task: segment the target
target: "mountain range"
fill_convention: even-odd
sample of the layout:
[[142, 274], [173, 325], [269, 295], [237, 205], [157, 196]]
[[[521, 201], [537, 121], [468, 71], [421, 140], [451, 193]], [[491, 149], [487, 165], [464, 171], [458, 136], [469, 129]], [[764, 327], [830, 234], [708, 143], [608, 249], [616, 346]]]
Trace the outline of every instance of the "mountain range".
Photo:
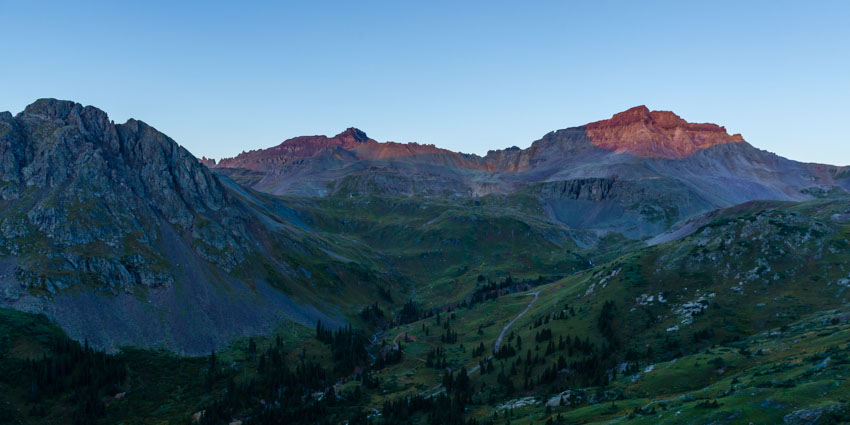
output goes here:
[[248, 152], [218, 161], [201, 160], [212, 169], [256, 190], [277, 195], [327, 196], [338, 191], [379, 192], [400, 196], [443, 196], [470, 197], [526, 191], [540, 198], [552, 218], [571, 228], [617, 231], [633, 237], [649, 236], [680, 220], [708, 210], [758, 199], [801, 200], [822, 196], [835, 188], [841, 192], [850, 190], [850, 168], [795, 162], [756, 148], [746, 142], [740, 134], [729, 135], [723, 126], [689, 123], [670, 111], [653, 111], [640, 106], [587, 125], [549, 132], [526, 149], [512, 148], [489, 151], [484, 157], [454, 152], [429, 145], [376, 142], [353, 127], [333, 137], [315, 136], [292, 138], [275, 147]]
[[[494, 268], [507, 273], [512, 255], [531, 273], [565, 274], [586, 267], [606, 238], [616, 235], [635, 241], [660, 235], [682, 221], [717, 208], [763, 199], [798, 201], [845, 195], [850, 188], [850, 168], [792, 161], [758, 149], [716, 124], [692, 124], [669, 112], [636, 107], [601, 121], [548, 133], [525, 149], [494, 150], [482, 157], [414, 143], [377, 142], [353, 127], [335, 136], [306, 136], [289, 139], [277, 146], [215, 161], [194, 156], [165, 135], [137, 119], [115, 125], [102, 110], [68, 101], [40, 99], [18, 114], [0, 113], [0, 196], [0, 247], [3, 251], [0, 275], [4, 305], [50, 315], [74, 338], [85, 339], [100, 347], [157, 346], [189, 353], [204, 353], [239, 336], [267, 332], [284, 318], [309, 323], [343, 323], [354, 304], [341, 305], [335, 297], [366, 302], [377, 293], [415, 292], [424, 281], [447, 282], [480, 269]], [[496, 231], [525, 236], [507, 245], [482, 246]], [[550, 258], [513, 253], [517, 245], [550, 246]], [[386, 212], [394, 210], [401, 222], [386, 224]], [[453, 287], [451, 296], [462, 297], [470, 288]], [[462, 223], [480, 222], [480, 229]], [[341, 211], [327, 206], [336, 201]]]
[[116, 125], [103, 110], [69, 101], [41, 98], [17, 114], [0, 113], [0, 408], [2, 423], [149, 423], [548, 424], [575, 423], [840, 423], [849, 419], [850, 327], [850, 167], [798, 162], [761, 150], [716, 124], [689, 123], [672, 112], [635, 107], [604, 120], [548, 133], [525, 149], [513, 147], [478, 156], [415, 143], [378, 142], [354, 127], [334, 136], [304, 136], [221, 160], [198, 158], [150, 125], [134, 119]]

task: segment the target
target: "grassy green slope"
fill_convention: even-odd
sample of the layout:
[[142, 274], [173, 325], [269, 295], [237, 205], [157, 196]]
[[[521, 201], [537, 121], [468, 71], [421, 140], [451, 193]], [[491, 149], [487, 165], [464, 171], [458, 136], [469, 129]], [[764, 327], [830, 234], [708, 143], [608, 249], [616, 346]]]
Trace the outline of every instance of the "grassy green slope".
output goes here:
[[[779, 328], [843, 304], [850, 275], [846, 224], [834, 219], [836, 212], [847, 206], [840, 202], [818, 201], [801, 204], [756, 203], [724, 211], [714, 220], [685, 239], [627, 254], [599, 267], [540, 288], [540, 298], [514, 326], [505, 341], [516, 348], [523, 340], [518, 356], [495, 362], [496, 372], [473, 378], [484, 385], [478, 400], [483, 406], [477, 412], [488, 417], [498, 406], [497, 400], [520, 399], [525, 396], [544, 397], [571, 388], [599, 389], [598, 382], [576, 379], [570, 367], [550, 382], [543, 377], [562, 354], [569, 364], [593, 358], [594, 353], [609, 351], [600, 361], [604, 370], [618, 369], [632, 378], [652, 364], [681, 361], [718, 344], [741, 346], [752, 335]], [[504, 325], [529, 302], [528, 296], [510, 295], [454, 312], [456, 319], [450, 327], [460, 335], [457, 343], [445, 344], [438, 338], [445, 330], [433, 317], [393, 331], [407, 333], [405, 361], [382, 372], [389, 380], [412, 384], [396, 396], [427, 392], [445, 371], [424, 366], [425, 353], [440, 347], [445, 351], [446, 366], [457, 371], [462, 365], [469, 370], [492, 353], [492, 345]], [[676, 379], [689, 385], [667, 387], [672, 380], [656, 381], [658, 387], [648, 391], [649, 383], [633, 391], [615, 382], [597, 402], [617, 396], [639, 398], [700, 389], [713, 384], [712, 374], [707, 365], [699, 372], [703, 378], [697, 380], [691, 372]], [[549, 350], [547, 339], [538, 343], [535, 336], [543, 330], [551, 330], [554, 343], [563, 337], [577, 338], [595, 345], [592, 353], [559, 349]], [[598, 322], [606, 301], [613, 302], [612, 335], [606, 338]], [[497, 377], [503, 366], [512, 384], [508, 388]], [[752, 356], [740, 368], [754, 367], [764, 363]], [[525, 366], [527, 353], [545, 360]], [[483, 355], [473, 355], [473, 349], [483, 343], [487, 349]], [[777, 364], [789, 360], [775, 357]], [[605, 414], [614, 417], [619, 410]]]
[[338, 194], [332, 197], [320, 199], [287, 199], [288, 203], [307, 217], [313, 227], [327, 235], [334, 235], [356, 241], [375, 250], [395, 277], [408, 280], [415, 285], [416, 299], [429, 301], [432, 305], [457, 300], [467, 295], [473, 288], [471, 284], [479, 274], [492, 275], [513, 275], [522, 278], [535, 278], [542, 276], [566, 275], [589, 267], [585, 255], [596, 238], [588, 233], [567, 229], [550, 221], [540, 209], [539, 203], [524, 196], [489, 196], [478, 199], [442, 199], [418, 197], [393, 197], [379, 196], [351, 197]]

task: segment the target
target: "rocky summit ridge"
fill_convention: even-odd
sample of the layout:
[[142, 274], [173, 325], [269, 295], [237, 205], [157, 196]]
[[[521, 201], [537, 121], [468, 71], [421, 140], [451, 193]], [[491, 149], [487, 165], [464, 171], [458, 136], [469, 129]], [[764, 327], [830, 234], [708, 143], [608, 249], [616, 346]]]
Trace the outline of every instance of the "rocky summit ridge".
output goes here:
[[224, 158], [217, 162], [204, 158], [204, 162], [209, 166], [219, 168], [241, 168], [256, 171], [272, 169], [277, 166], [308, 158], [312, 158], [321, 155], [332, 155], [336, 152], [343, 151], [352, 154], [354, 158], [369, 160], [411, 156], [427, 154], [455, 154], [451, 151], [437, 148], [433, 145], [422, 145], [415, 143], [378, 142], [370, 138], [362, 131], [356, 128], [349, 128], [333, 137], [323, 136], [302, 136], [289, 139], [272, 148], [255, 150], [244, 152], [232, 158]]
[[[476, 196], [530, 192], [542, 198], [553, 218], [572, 227], [625, 231], [634, 237], [661, 231], [668, 221], [677, 221], [708, 210], [760, 199], [799, 200], [812, 199], [816, 194], [833, 187], [842, 192], [850, 190], [847, 168], [796, 162], [753, 147], [739, 134], [729, 134], [724, 127], [709, 123], [692, 123], [669, 111], [652, 111], [644, 105], [614, 115], [609, 119], [550, 132], [524, 149], [515, 147], [490, 151], [484, 156], [457, 153], [430, 145], [377, 142], [356, 129], [357, 138], [344, 136], [352, 129], [333, 137], [313, 136], [290, 139], [276, 147], [244, 153], [213, 165], [214, 170], [256, 190], [281, 195], [327, 196], [342, 192], [358, 194], [381, 193], [404, 196]], [[601, 192], [606, 196], [585, 207], [574, 194], [600, 185], [612, 188]]]
[[[700, 150], [707, 149], [720, 144], [746, 142], [740, 134], [729, 135], [724, 127], [709, 123], [689, 123], [671, 111], [651, 111], [645, 106], [638, 106], [614, 115], [611, 119], [597, 121], [571, 130], [584, 130], [594, 146], [619, 153], [628, 153], [639, 157], [684, 158]], [[324, 136], [302, 136], [289, 139], [274, 147], [243, 152], [237, 156], [217, 161], [203, 157], [202, 162], [212, 167], [225, 168], [266, 169], [283, 162], [313, 157], [327, 150], [342, 149], [356, 153], [357, 159], [370, 160], [427, 155], [446, 155], [463, 157], [456, 162], [465, 168], [494, 171], [501, 169], [495, 160], [503, 151], [492, 151], [485, 157], [458, 153], [429, 144], [384, 142], [378, 142], [368, 137], [362, 130], [352, 127], [332, 137]], [[523, 150], [513, 147], [504, 150], [509, 153]]]
[[[186, 150], [169, 138], [143, 122], [132, 119], [123, 124], [115, 124], [99, 109], [67, 101], [40, 99], [13, 118], [10, 113], [0, 117], [1, 197], [8, 202], [2, 228], [4, 247], [14, 252], [34, 248], [17, 242], [30, 236], [33, 231], [40, 232], [49, 243], [67, 247], [85, 244], [119, 246], [124, 238], [133, 238], [140, 246], [152, 249], [157, 239], [151, 226], [161, 221], [181, 231], [188, 231], [198, 240], [217, 240], [222, 254], [215, 254], [199, 244], [195, 246], [198, 253], [229, 270], [239, 264], [247, 240], [243, 217], [227, 204], [233, 201], [215, 176]], [[227, 222], [231, 228], [215, 237], [199, 226], [205, 219]], [[67, 252], [65, 260], [74, 263], [80, 258]], [[88, 214], [76, 214], [82, 209]]]
[[645, 106], [637, 106], [615, 115], [610, 119], [590, 123], [585, 126], [593, 144], [602, 148], [620, 153], [628, 153], [642, 157], [685, 158], [697, 152], [721, 144], [746, 142], [740, 134], [729, 135], [724, 127], [709, 123], [689, 123], [671, 111], [651, 111]]
[[[286, 316], [310, 324], [307, 314], [284, 295], [270, 290], [266, 277], [285, 273], [283, 256], [272, 260], [256, 235], [262, 230], [263, 239], [305, 250], [308, 242], [295, 242], [296, 233], [262, 215], [175, 141], [143, 122], [133, 119], [119, 125], [111, 121], [103, 110], [69, 101], [39, 99], [19, 114], [0, 113], [0, 305], [47, 313], [74, 337], [105, 348], [123, 345], [159, 346], [190, 353], [201, 353], [244, 333], [267, 329]], [[250, 256], [253, 265], [272, 262], [264, 275], [250, 274], [234, 277]], [[238, 315], [224, 314], [230, 309], [242, 312]]]

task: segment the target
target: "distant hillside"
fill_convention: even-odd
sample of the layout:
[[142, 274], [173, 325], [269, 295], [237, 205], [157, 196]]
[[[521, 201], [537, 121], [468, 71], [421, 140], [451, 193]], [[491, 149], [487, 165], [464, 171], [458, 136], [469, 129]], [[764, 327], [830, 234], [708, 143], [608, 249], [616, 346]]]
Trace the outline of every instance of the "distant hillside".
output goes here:
[[248, 152], [207, 165], [241, 183], [266, 193], [326, 196], [343, 190], [354, 195], [377, 192], [393, 196], [447, 196], [462, 197], [523, 192], [535, 194], [551, 217], [572, 228], [620, 232], [631, 237], [650, 236], [664, 231], [672, 223], [712, 209], [754, 200], [805, 200], [817, 197], [817, 193], [850, 190], [850, 168], [800, 163], [752, 147], [739, 135], [729, 135], [721, 125], [690, 123], [669, 111], [652, 111], [641, 105], [608, 119], [547, 134], [526, 149], [513, 148], [491, 151], [485, 157], [458, 153], [428, 145], [375, 142], [358, 129], [349, 129], [335, 137], [313, 136], [292, 138], [273, 148]]

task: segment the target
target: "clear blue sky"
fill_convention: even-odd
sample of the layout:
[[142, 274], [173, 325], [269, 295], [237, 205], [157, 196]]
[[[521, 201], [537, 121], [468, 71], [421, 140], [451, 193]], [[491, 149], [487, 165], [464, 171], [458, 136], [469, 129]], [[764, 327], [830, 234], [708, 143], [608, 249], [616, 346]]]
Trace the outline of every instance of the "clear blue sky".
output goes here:
[[614, 2], [607, 1], [557, 2], [267, 2], [146, 2], [1, 1], [0, 110], [18, 111], [38, 97], [66, 98], [105, 109], [117, 123], [133, 116], [159, 128], [198, 156], [229, 157], [243, 150], [272, 146], [295, 135], [332, 134], [354, 125], [378, 140], [415, 141], [473, 153], [514, 145], [525, 147], [550, 130], [585, 124], [639, 104], [674, 111], [690, 121], [715, 122], [742, 134], [753, 145], [799, 160], [850, 165], [850, 1]]

